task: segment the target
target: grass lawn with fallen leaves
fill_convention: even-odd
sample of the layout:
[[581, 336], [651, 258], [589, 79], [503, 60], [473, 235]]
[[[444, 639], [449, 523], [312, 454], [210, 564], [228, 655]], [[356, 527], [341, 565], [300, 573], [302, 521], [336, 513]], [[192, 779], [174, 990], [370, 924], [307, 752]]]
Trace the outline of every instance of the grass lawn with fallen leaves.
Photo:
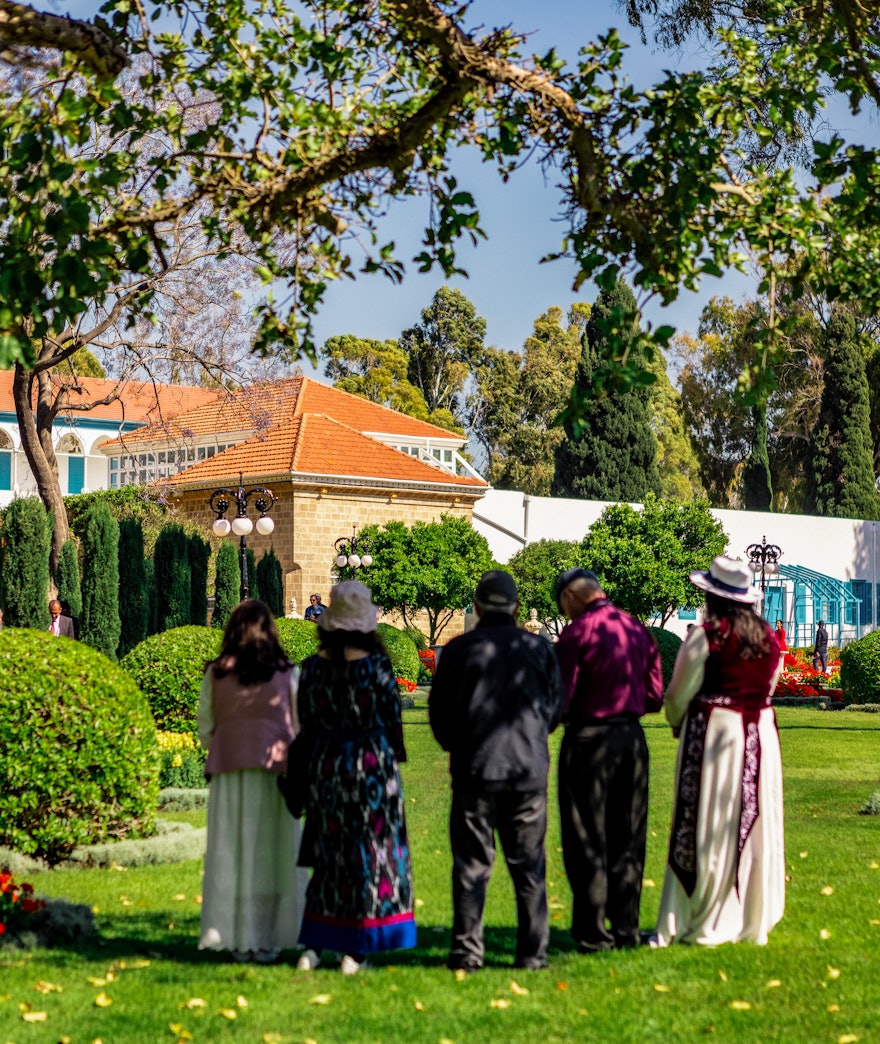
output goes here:
[[[199, 862], [122, 870], [60, 870], [30, 877], [38, 893], [93, 905], [101, 940], [78, 949], [0, 953], [0, 1043], [153, 1044], [164, 1041], [240, 1041], [266, 1044], [388, 1042], [447, 1044], [589, 1040], [645, 1042], [679, 1040], [830, 1042], [880, 1041], [880, 818], [857, 814], [880, 785], [880, 715], [781, 708], [778, 712], [785, 770], [786, 854], [789, 876], [786, 915], [764, 948], [743, 944], [710, 950], [687, 947], [585, 956], [574, 953], [568, 934], [570, 896], [562, 865], [555, 805], [551, 802], [548, 867], [552, 933], [549, 971], [512, 970], [515, 916], [512, 891], [503, 866], [496, 867], [486, 910], [487, 968], [462, 979], [444, 968], [451, 917], [447, 831], [448, 783], [445, 757], [431, 738], [424, 707], [406, 712], [408, 759], [404, 774], [417, 900], [420, 948], [375, 958], [371, 968], [349, 979], [332, 970], [296, 972], [294, 952], [276, 966], [242, 966], [196, 950], [202, 870]], [[654, 925], [664, 870], [676, 743], [658, 716], [646, 726], [652, 759], [651, 806], [642, 927]]]

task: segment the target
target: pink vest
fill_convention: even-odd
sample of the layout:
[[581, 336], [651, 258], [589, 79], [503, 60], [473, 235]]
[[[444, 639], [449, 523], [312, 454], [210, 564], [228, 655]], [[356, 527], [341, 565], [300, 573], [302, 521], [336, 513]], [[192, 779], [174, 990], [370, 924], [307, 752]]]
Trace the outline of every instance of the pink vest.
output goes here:
[[288, 748], [295, 735], [291, 712], [290, 699], [291, 671], [278, 671], [266, 682], [243, 686], [232, 671], [219, 680], [211, 670], [213, 712], [215, 724], [205, 768], [206, 773], [210, 775], [247, 769], [262, 769], [279, 774], [286, 769]]

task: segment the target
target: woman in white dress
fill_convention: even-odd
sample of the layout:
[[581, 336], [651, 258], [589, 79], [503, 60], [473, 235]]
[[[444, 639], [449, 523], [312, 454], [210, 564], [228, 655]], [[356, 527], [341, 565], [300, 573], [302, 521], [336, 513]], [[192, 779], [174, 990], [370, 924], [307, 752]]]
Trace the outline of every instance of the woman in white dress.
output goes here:
[[272, 614], [263, 601], [249, 600], [236, 607], [229, 619], [218, 658], [209, 663], [201, 687], [198, 721], [201, 743], [209, 750], [206, 766], [210, 786], [199, 949], [228, 950], [237, 960], [267, 963], [276, 960], [281, 950], [297, 946], [308, 874], [297, 866], [301, 825], [288, 812], [277, 785], [278, 775], [286, 770], [288, 748], [296, 732], [296, 670], [281, 648]]
[[705, 620], [683, 642], [665, 698], [666, 715], [680, 741], [676, 770], [676, 793], [668, 860], [656, 932], [650, 944], [662, 947], [676, 941], [710, 945], [747, 940], [763, 945], [783, 913], [785, 881], [782, 772], [779, 740], [771, 698], [780, 670], [779, 645], [771, 627], [754, 612], [755, 595], [749, 571], [742, 563], [724, 557], [716, 558], [708, 572], [692, 572], [690, 581], [706, 592]]

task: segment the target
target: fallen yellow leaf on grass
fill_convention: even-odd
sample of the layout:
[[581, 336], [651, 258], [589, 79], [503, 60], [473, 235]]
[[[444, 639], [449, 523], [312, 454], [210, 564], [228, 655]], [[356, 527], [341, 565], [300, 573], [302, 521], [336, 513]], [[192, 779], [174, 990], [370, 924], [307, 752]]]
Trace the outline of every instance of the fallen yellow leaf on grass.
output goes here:
[[820, 939], [824, 941], [829, 939], [831, 935], [830, 931], [824, 928], [820, 930], [819, 935]]
[[239, 995], [236, 1000], [236, 1003], [238, 1007], [243, 1009], [248, 1007], [248, 1001], [243, 995]]
[[206, 1001], [200, 998], [190, 998], [180, 1006], [187, 1009], [204, 1008], [206, 1005]]
[[102, 992], [96, 996], [93, 1002], [95, 1006], [102, 1007], [109, 1007], [113, 1002], [109, 996]]
[[[283, 1038], [280, 1033], [268, 1032], [263, 1034], [262, 1039], [261, 1037], [262, 1044], [281, 1044]], [[307, 1038], [308, 1041], [311, 1038]]]
[[424, 900], [420, 899], [421, 898], [416, 898], [414, 904], [417, 907], [423, 907], [424, 905]]
[[466, 970], [460, 968], [455, 970], [454, 975], [456, 981], [461, 982], [465, 980], [467, 976]]
[[730, 1003], [730, 1009], [737, 1011], [744, 1011], [751, 1010], [752, 1005], [749, 1002], [740, 1000], [735, 1000]]
[[840, 1011], [840, 1006], [837, 1004], [829, 1004], [826, 1009], [830, 1013], [835, 1013]]
[[726, 982], [728, 981], [728, 977], [726, 972], [724, 970], [720, 970], [718, 974], [721, 981]]
[[62, 987], [42, 980], [35, 985], [34, 989], [43, 994], [48, 994], [54, 992], [62, 992]]
[[312, 997], [309, 1002], [310, 1004], [321, 1005], [328, 1005], [331, 1001], [333, 997], [329, 994], [319, 994]]
[[186, 898], [185, 894], [179, 893], [175, 895], [174, 894], [173, 899], [176, 901], [184, 901], [187, 899]]
[[414, 1009], [420, 1012], [426, 1010], [424, 1005], [421, 1001], [417, 1000], [414, 1003]]
[[132, 905], [132, 901], [125, 897], [120, 897], [120, 904], [126, 907]]
[[771, 979], [766, 983], [766, 988], [771, 989], [777, 988], [781, 986], [781, 980], [777, 979]]
[[655, 888], [656, 884], [653, 879], [645, 878], [643, 881], [643, 888]]
[[876, 870], [880, 869], [880, 864], [876, 861], [872, 861], [869, 868], [872, 870]]
[[664, 993], [670, 992], [670, 987], [666, 985], [658, 983], [655, 983], [653, 989], [654, 987], [655, 992]]
[[808, 857], [808, 852], [806, 851], [802, 851], [799, 853], [800, 857], [800, 858], [804, 859]]
[[834, 890], [832, 886], [826, 885], [821, 889], [820, 894], [824, 896], [829, 896], [833, 894]]
[[519, 985], [516, 981], [511, 981], [510, 985], [510, 989], [513, 994], [520, 996], [525, 996], [529, 994], [528, 988], [523, 987]]
[[47, 1012], [43, 1011], [24, 1011], [21, 1016], [22, 1020], [29, 1023], [43, 1022], [47, 1020]]
[[839, 969], [827, 965], [827, 970], [828, 978], [834, 980], [838, 979], [841, 973]]
[[869, 919], [869, 924], [873, 926], [880, 926], [880, 919]]
[[838, 1044], [855, 1044], [859, 1039], [857, 1035], [853, 1034], [842, 1034], [838, 1039]]
[[222, 1017], [229, 1020], [235, 1020], [237, 1017], [237, 1011], [234, 1009], [219, 1009], [217, 1014]]
[[495, 998], [490, 1001], [490, 1008], [497, 1009], [505, 1009], [510, 1007], [511, 1002], [505, 998]]
[[108, 971], [104, 977], [92, 977], [86, 978], [90, 985], [97, 987], [102, 987], [114, 981], [115, 977], [112, 971]]
[[179, 1023], [169, 1023], [169, 1030], [177, 1037], [178, 1041], [187, 1041], [192, 1039], [192, 1033]]

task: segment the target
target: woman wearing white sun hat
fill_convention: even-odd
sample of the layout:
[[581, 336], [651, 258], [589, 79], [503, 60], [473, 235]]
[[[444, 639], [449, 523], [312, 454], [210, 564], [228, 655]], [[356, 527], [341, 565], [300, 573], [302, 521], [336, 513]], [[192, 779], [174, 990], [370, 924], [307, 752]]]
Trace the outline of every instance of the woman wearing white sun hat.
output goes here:
[[781, 753], [771, 698], [781, 667], [779, 645], [771, 627], [755, 613], [756, 595], [750, 572], [741, 562], [719, 556], [707, 571], [691, 572], [690, 580], [706, 593], [705, 621], [690, 633], [680, 649], [665, 700], [666, 715], [680, 741], [676, 770], [676, 793], [667, 866], [656, 932], [651, 945], [664, 946], [677, 941], [709, 945], [748, 940], [762, 945], [783, 914], [785, 882]]

